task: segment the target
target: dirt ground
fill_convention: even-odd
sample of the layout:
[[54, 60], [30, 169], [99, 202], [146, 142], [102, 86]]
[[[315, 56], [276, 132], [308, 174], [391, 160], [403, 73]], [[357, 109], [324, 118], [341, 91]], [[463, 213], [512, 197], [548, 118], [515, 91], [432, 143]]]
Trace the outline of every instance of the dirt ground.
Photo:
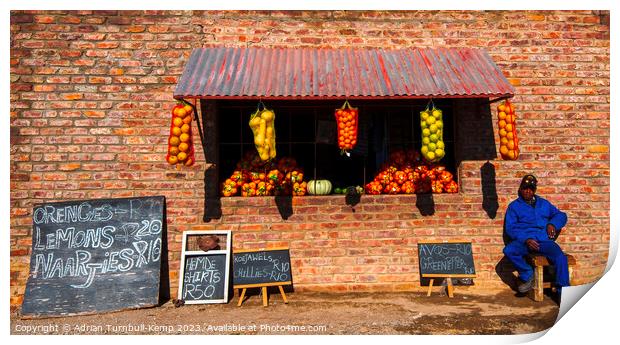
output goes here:
[[455, 297], [451, 299], [436, 292], [430, 298], [423, 293], [356, 293], [338, 294], [302, 292], [288, 294], [288, 304], [283, 303], [281, 296], [275, 294], [270, 296], [270, 305], [263, 308], [261, 299], [258, 295], [250, 296], [241, 307], [237, 307], [237, 296], [227, 304], [189, 305], [177, 307], [170, 301], [158, 307], [94, 315], [26, 320], [21, 318], [17, 312], [11, 312], [11, 334], [264, 334], [380, 334], [519, 334], [536, 332], [549, 328], [554, 324], [559, 309], [557, 304], [547, 296], [543, 302], [538, 303], [526, 297], [517, 298], [511, 290], [478, 294], [460, 292], [456, 289]]

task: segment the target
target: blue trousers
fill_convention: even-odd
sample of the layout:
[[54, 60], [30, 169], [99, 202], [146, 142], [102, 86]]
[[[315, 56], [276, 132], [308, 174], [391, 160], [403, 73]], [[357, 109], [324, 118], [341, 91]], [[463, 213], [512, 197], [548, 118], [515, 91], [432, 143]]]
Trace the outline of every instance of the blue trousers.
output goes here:
[[525, 256], [530, 253], [537, 253], [545, 256], [555, 268], [555, 285], [561, 287], [570, 285], [569, 281], [568, 264], [566, 257], [557, 243], [553, 241], [538, 241], [540, 249], [537, 252], [530, 250], [525, 243], [513, 241], [506, 246], [503, 251], [506, 257], [513, 263], [519, 274], [519, 278], [523, 281], [529, 280], [533, 274], [533, 268], [525, 261]]

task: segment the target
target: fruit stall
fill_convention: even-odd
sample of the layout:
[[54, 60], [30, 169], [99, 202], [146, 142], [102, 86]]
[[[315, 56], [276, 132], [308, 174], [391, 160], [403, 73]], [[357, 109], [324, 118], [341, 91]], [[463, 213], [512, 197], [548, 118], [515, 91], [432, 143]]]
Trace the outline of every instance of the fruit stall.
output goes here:
[[[380, 260], [384, 271], [393, 262], [405, 266], [415, 262], [413, 245], [418, 238], [445, 236], [466, 238], [471, 229], [456, 229], [462, 221], [449, 221], [460, 210], [475, 210], [481, 181], [472, 182], [471, 164], [481, 165], [499, 159], [516, 160], [519, 155], [514, 106], [510, 101], [514, 90], [484, 50], [463, 48], [394, 50], [370, 49], [200, 48], [193, 51], [174, 93], [178, 103], [172, 111], [167, 161], [179, 170], [204, 158], [206, 168], [205, 175], [204, 229], [232, 229], [234, 248], [261, 248], [283, 246], [291, 248], [291, 257], [300, 286], [315, 287], [341, 285], [367, 287], [364, 275], [339, 277], [322, 270], [322, 262], [329, 267], [347, 266], [352, 255], [358, 260]], [[355, 243], [355, 236], [381, 237], [387, 230], [389, 242]], [[414, 277], [415, 268], [403, 270], [403, 282], [411, 287], [420, 277]], [[198, 136], [184, 125], [193, 119], [199, 132]], [[198, 157], [192, 144], [201, 145], [203, 157]], [[375, 250], [362, 247], [387, 244]], [[290, 232], [299, 228], [308, 230], [303, 233]], [[409, 260], [399, 257], [408, 252]]]

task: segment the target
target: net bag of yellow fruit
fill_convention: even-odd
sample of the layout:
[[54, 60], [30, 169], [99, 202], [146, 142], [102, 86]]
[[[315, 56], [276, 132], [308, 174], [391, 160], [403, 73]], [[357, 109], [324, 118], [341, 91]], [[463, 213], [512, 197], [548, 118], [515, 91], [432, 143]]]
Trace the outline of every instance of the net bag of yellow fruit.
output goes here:
[[192, 106], [186, 103], [180, 102], [172, 109], [172, 114], [168, 144], [168, 150], [166, 158], [167, 162], [172, 165], [183, 164], [181, 165], [189, 166], [193, 165], [195, 161], [194, 154], [194, 147], [193, 145], [191, 123], [193, 118], [193, 110]]
[[276, 158], [276, 135], [274, 123], [275, 123], [275, 113], [271, 110], [266, 108], [261, 101], [258, 106], [256, 111], [252, 114], [249, 121], [249, 125], [253, 133], [255, 146], [261, 160], [266, 161]]
[[434, 106], [434, 104], [431, 100], [432, 108], [429, 109], [429, 105], [427, 105], [426, 109], [420, 112], [420, 119], [422, 143], [421, 152], [426, 161], [431, 162], [439, 162], [445, 155], [445, 144], [443, 140], [443, 131], [444, 125], [442, 117], [442, 111]]
[[500, 154], [503, 160], [516, 160], [519, 155], [519, 148], [515, 120], [515, 110], [513, 104], [507, 100], [497, 106], [499, 135], [500, 141]]

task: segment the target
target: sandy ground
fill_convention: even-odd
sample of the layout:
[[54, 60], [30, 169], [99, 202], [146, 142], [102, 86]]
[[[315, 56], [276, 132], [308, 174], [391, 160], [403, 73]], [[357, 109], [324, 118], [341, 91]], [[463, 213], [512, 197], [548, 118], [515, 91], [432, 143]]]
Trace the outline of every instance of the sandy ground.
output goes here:
[[176, 307], [171, 301], [158, 307], [94, 315], [25, 320], [15, 311], [11, 313], [11, 334], [270, 334], [517, 334], [537, 332], [551, 327], [554, 323], [559, 309], [557, 304], [547, 296], [543, 302], [538, 303], [526, 297], [517, 298], [511, 290], [483, 294], [461, 293], [457, 289], [455, 297], [451, 299], [436, 292], [430, 297], [422, 293], [356, 293], [338, 294], [301, 292], [288, 294], [289, 303], [285, 305], [278, 294], [270, 295], [270, 305], [264, 308], [259, 295], [250, 296], [241, 307], [237, 307], [237, 297], [227, 304], [187, 305]]

